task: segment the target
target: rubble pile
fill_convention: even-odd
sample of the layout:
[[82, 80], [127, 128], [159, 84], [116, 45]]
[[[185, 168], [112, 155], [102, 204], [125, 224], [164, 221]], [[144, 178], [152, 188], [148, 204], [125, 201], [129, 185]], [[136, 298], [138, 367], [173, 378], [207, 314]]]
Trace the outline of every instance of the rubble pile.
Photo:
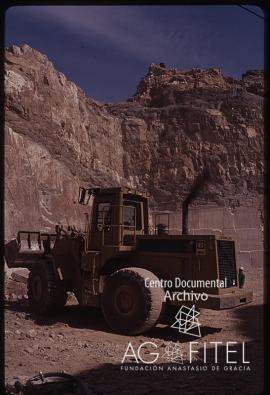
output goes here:
[[14, 268], [10, 269], [5, 263], [5, 292], [4, 297], [6, 302], [19, 302], [26, 307], [28, 305], [27, 286], [27, 281], [29, 273], [29, 270], [25, 268]]

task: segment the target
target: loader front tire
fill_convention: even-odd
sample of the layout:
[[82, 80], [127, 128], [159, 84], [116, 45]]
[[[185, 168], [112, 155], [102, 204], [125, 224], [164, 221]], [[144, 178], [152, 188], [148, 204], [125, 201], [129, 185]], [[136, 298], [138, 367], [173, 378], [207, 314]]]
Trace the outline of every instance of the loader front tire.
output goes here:
[[28, 296], [30, 309], [35, 313], [40, 314], [44, 314], [59, 310], [61, 308], [66, 304], [67, 298], [67, 294], [65, 290], [61, 288], [55, 279], [55, 277], [52, 266], [50, 262], [39, 262], [34, 264], [30, 271], [28, 281]]
[[146, 278], [153, 280], [159, 280], [154, 274], [147, 270], [139, 268], [124, 268], [113, 273], [107, 278], [101, 300], [101, 305], [104, 317], [107, 323], [112, 330], [116, 332], [131, 335], [135, 335], [143, 333], [149, 330], [157, 324], [161, 317], [165, 306], [164, 297], [165, 296], [163, 288], [159, 287], [147, 287], [145, 283]]

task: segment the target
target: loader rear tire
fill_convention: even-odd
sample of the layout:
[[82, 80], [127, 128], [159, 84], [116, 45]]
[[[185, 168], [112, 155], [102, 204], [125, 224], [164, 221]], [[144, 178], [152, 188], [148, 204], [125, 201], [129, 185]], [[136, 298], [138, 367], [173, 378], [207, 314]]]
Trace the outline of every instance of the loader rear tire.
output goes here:
[[101, 300], [101, 305], [104, 317], [107, 323], [112, 330], [116, 332], [131, 335], [135, 335], [140, 334], [149, 330], [157, 324], [161, 317], [165, 306], [164, 298], [165, 294], [163, 288], [159, 287], [148, 287], [144, 284], [147, 277], [151, 280], [159, 280], [154, 274], [147, 270], [139, 268], [124, 268], [113, 273], [107, 278]]
[[34, 312], [38, 314], [44, 314], [59, 310], [66, 304], [67, 298], [67, 294], [65, 290], [59, 286], [55, 278], [52, 266], [49, 262], [37, 262], [31, 269], [28, 280], [28, 296], [30, 309]]

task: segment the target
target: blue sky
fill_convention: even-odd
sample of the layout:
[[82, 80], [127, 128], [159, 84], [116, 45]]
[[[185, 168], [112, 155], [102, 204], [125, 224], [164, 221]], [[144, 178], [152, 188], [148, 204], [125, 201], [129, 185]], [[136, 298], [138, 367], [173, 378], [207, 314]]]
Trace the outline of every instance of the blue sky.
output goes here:
[[[6, 11], [5, 36], [6, 46], [27, 44], [47, 55], [57, 69], [82, 88], [88, 96], [102, 102], [112, 102], [123, 101], [134, 94], [139, 81], [146, 75], [150, 63], [164, 62], [167, 67], [175, 67], [181, 70], [188, 70], [194, 67], [204, 68], [213, 67], [221, 68], [224, 74], [238, 78], [248, 69], [262, 69], [264, 64], [264, 21], [237, 6], [179, 6], [32, 6], [12, 7]], [[248, 6], [249, 9], [263, 16], [261, 8]]]

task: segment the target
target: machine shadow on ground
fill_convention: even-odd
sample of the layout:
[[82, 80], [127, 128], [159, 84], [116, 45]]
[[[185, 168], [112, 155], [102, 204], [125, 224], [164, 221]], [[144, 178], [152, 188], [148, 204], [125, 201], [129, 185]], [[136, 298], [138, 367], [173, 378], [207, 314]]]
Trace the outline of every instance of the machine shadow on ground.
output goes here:
[[[58, 323], [67, 324], [70, 328], [84, 329], [88, 329], [96, 331], [100, 331], [109, 333], [113, 333], [105, 322], [100, 309], [91, 307], [85, 307], [77, 305], [72, 305], [66, 306], [57, 313], [44, 316], [33, 314], [29, 309], [26, 302], [16, 301], [18, 302], [11, 302], [7, 303], [6, 308], [12, 311], [28, 313], [27, 318], [32, 320], [36, 325], [43, 326], [50, 326]], [[181, 333], [167, 325], [158, 325], [149, 331], [143, 334], [143, 337], [160, 339], [166, 341], [176, 341], [184, 343], [190, 341], [190, 336]], [[220, 327], [215, 327], [205, 326], [201, 325], [201, 339], [210, 334], [218, 333], [223, 329]]]

